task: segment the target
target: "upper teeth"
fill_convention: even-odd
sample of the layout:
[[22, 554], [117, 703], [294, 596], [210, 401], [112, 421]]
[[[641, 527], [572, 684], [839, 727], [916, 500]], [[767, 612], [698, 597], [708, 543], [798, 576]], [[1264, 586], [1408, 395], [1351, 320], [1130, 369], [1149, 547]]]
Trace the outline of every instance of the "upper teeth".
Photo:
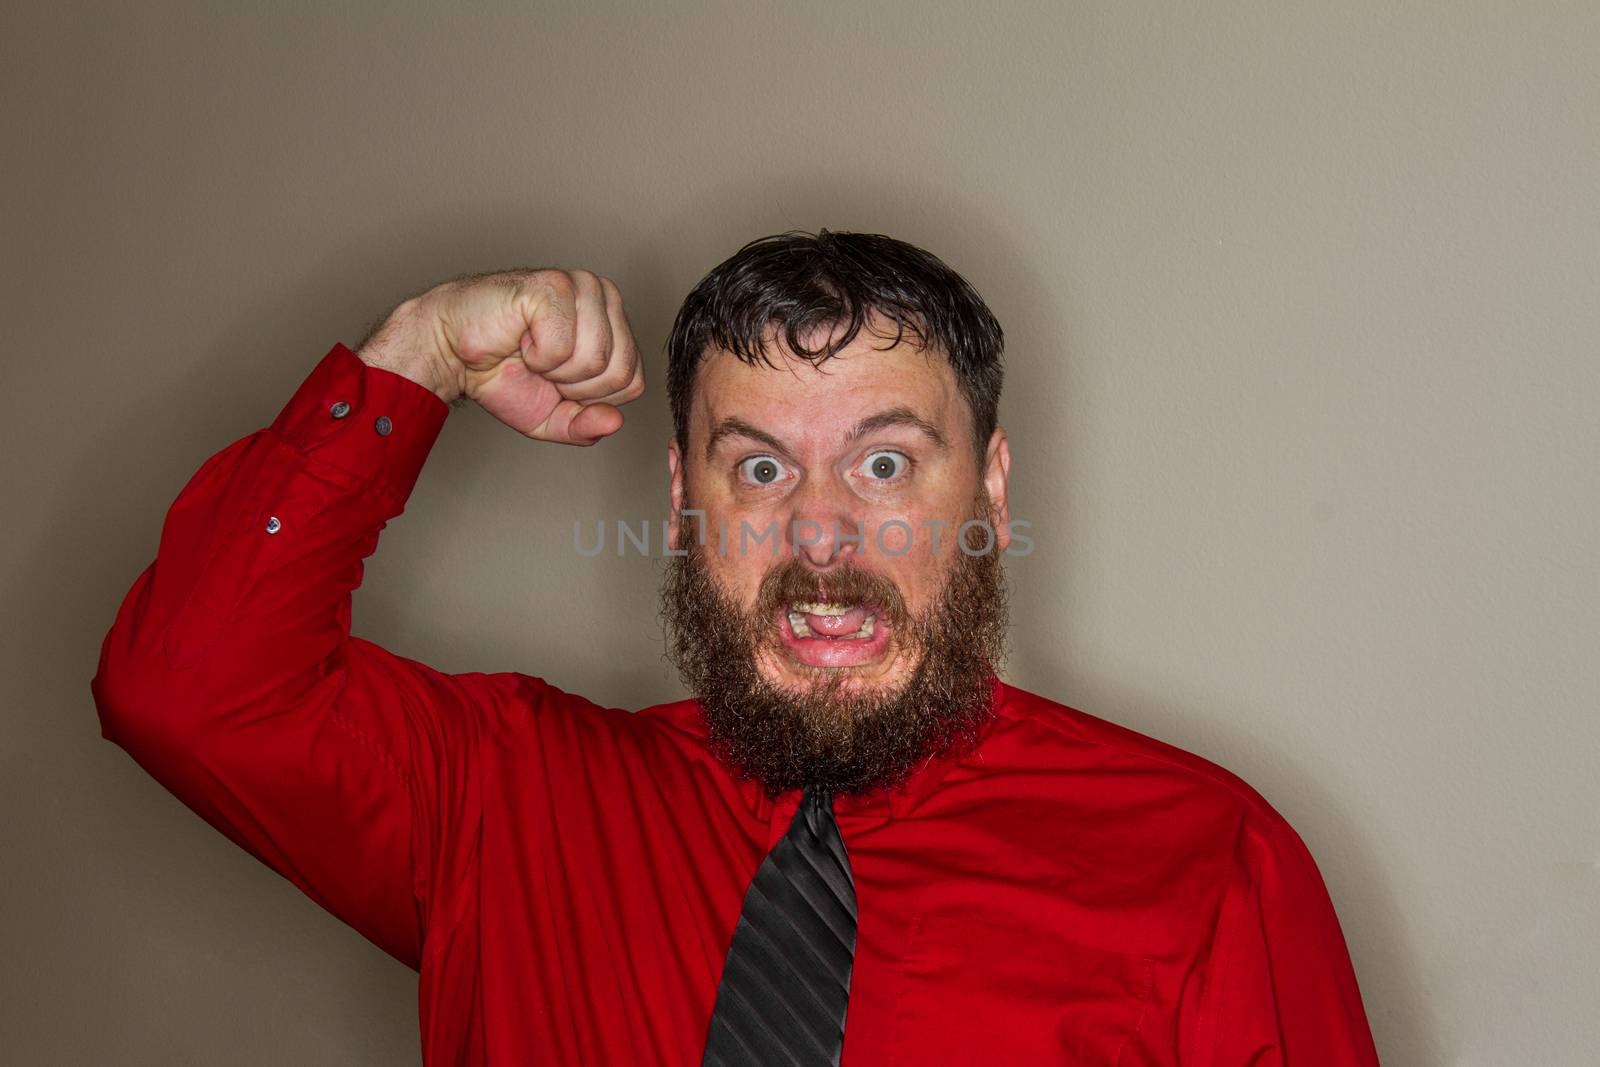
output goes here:
[[829, 616], [841, 616], [855, 609], [856, 605], [848, 605], [819, 602], [803, 602], [792, 605], [792, 611], [807, 614]]

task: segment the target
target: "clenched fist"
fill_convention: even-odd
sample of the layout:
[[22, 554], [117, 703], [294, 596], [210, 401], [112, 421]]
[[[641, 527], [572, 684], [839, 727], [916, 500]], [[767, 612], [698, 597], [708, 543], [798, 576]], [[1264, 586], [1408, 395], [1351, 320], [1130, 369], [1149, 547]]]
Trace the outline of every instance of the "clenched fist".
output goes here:
[[526, 270], [483, 274], [445, 283], [401, 304], [356, 353], [367, 364], [400, 373], [449, 401], [467, 395], [495, 417], [531, 439], [587, 446], [619, 430], [624, 419], [617, 406], [637, 398], [644, 389], [643, 367], [615, 283], [588, 271]]

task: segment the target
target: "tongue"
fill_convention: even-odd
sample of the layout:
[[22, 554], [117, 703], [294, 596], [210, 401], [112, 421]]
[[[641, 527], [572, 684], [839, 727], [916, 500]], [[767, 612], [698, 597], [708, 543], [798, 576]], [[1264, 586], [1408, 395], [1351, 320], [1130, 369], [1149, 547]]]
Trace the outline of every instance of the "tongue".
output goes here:
[[857, 607], [841, 615], [821, 615], [805, 613], [803, 617], [813, 633], [821, 636], [836, 637], [847, 636], [856, 632], [863, 626], [869, 613], [865, 607]]

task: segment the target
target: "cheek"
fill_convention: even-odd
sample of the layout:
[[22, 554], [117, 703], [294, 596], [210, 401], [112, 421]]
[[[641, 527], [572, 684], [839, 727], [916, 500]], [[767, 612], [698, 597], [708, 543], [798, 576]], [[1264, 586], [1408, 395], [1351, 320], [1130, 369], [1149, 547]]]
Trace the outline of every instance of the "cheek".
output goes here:
[[703, 553], [705, 564], [725, 594], [747, 609], [754, 604], [762, 581], [769, 570], [782, 558], [773, 554], [771, 537], [759, 545], [749, 540], [741, 547], [738, 523], [719, 524], [714, 516], [708, 516], [704, 530], [705, 538]]
[[972, 517], [969, 513], [952, 506], [942, 509], [886, 510], [872, 514], [864, 525], [862, 550], [865, 558], [871, 565], [912, 580], [930, 576], [935, 579], [947, 569], [958, 550], [957, 539], [960, 526]]
[[943, 571], [936, 562], [925, 555], [906, 568], [905, 572], [894, 576], [901, 588], [909, 607], [913, 612], [920, 613], [929, 607], [940, 586], [940, 575]]
[[902, 515], [887, 515], [868, 522], [862, 532], [864, 541], [862, 548], [863, 554], [890, 565], [915, 563], [918, 557], [928, 557], [928, 530], [919, 530], [915, 520]]

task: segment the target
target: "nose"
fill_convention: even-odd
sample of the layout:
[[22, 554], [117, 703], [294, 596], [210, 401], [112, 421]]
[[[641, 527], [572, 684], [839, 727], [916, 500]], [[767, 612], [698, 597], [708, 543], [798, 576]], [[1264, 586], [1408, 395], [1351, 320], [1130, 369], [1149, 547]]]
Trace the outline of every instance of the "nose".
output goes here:
[[819, 569], [837, 566], [860, 555], [863, 544], [863, 528], [860, 518], [852, 510], [853, 496], [846, 487], [836, 485], [831, 481], [820, 480], [801, 487], [794, 496], [786, 534], [791, 552]]

